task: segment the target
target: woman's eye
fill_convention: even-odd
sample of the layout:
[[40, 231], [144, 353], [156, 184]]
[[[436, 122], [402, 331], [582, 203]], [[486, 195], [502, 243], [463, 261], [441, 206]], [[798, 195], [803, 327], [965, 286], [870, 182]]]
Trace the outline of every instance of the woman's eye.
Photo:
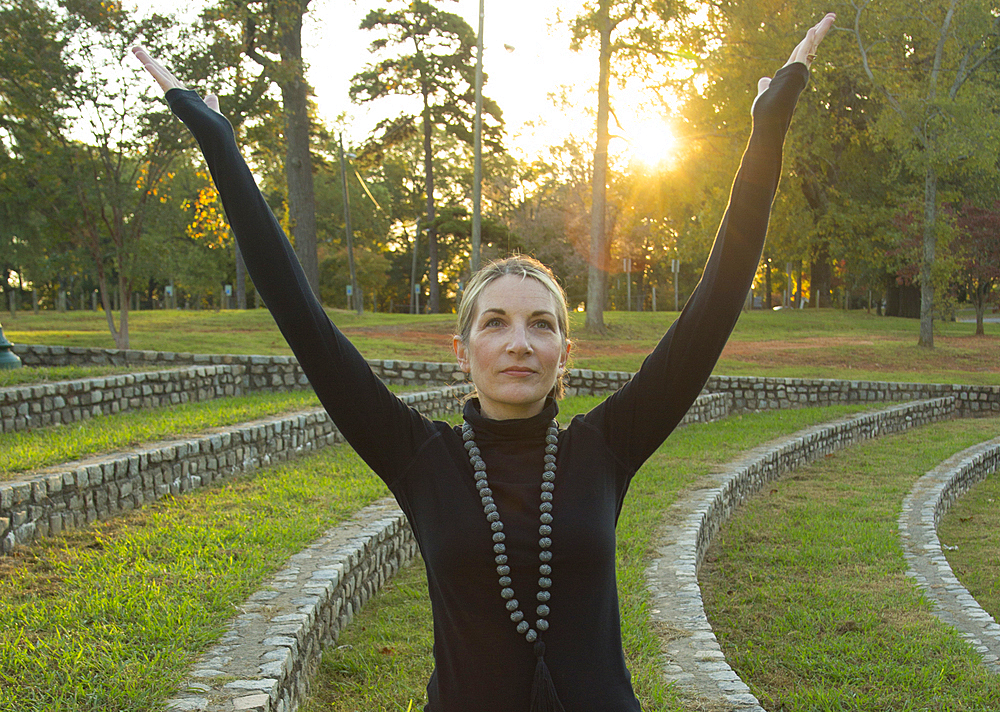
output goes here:
[[537, 328], [538, 327], [549, 330], [553, 329], [552, 323], [545, 321], [539, 321], [535, 323]]
[[490, 318], [485, 324], [486, 327], [492, 327], [501, 326], [503, 322], [498, 318]]

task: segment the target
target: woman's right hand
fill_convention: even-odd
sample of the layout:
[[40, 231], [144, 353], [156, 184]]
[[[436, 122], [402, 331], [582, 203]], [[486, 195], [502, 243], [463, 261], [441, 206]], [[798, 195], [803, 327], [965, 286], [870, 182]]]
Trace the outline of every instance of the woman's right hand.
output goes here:
[[[152, 58], [144, 47], [138, 45], [132, 48], [133, 53], [155, 80], [164, 93], [172, 89], [186, 90], [186, 86], [177, 79], [169, 70]], [[209, 94], [204, 100], [208, 107], [219, 113], [219, 104], [218, 97], [214, 94]]]

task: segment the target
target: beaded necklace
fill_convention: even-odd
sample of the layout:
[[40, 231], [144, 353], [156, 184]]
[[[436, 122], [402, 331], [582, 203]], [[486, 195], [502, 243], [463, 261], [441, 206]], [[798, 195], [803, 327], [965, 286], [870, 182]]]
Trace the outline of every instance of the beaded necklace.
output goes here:
[[506, 551], [504, 527], [487, 478], [486, 466], [475, 440], [475, 433], [469, 421], [463, 423], [463, 440], [473, 468], [476, 487], [480, 496], [484, 512], [491, 529], [496, 568], [501, 589], [500, 594], [518, 633], [524, 636], [526, 641], [533, 644], [537, 661], [531, 706], [531, 710], [562, 710], [544, 659], [545, 647], [538, 634], [550, 628], [548, 622], [551, 580], [552, 506], [558, 447], [558, 422], [553, 418], [547, 430], [540, 499], [539, 554], [539, 572], [535, 626], [531, 627], [520, 607], [519, 601], [515, 598]]

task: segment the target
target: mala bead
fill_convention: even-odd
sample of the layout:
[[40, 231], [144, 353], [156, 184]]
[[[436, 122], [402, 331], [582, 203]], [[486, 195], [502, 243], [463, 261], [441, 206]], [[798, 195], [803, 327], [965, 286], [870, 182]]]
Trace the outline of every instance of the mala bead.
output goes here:
[[518, 633], [524, 635], [528, 642], [533, 644], [538, 640], [539, 632], [549, 630], [548, 616], [551, 609], [546, 604], [550, 599], [551, 578], [552, 568], [547, 563], [551, 561], [552, 507], [555, 475], [557, 467], [558, 435], [558, 425], [554, 419], [547, 430], [540, 496], [539, 559], [543, 562], [539, 567], [539, 588], [536, 597], [540, 604], [536, 608], [537, 620], [533, 629], [527, 622], [515, 596], [506, 553], [504, 527], [497, 507], [488, 484], [485, 462], [476, 443], [474, 430], [468, 422], [463, 424], [462, 437], [472, 465], [476, 488], [480, 494], [485, 516], [490, 527], [494, 544], [495, 561], [502, 598]]

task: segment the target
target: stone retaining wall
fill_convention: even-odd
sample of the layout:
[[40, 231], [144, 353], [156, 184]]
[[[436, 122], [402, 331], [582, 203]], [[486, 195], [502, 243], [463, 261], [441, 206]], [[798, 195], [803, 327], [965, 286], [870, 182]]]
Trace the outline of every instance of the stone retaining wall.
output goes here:
[[946, 483], [941, 486], [940, 492], [934, 504], [933, 524], [936, 531], [941, 520], [955, 502], [973, 487], [991, 474], [1000, 470], [1000, 445], [995, 445], [960, 463], [950, 475]]
[[162, 407], [223, 397], [243, 395], [246, 391], [246, 367], [242, 365], [191, 367], [165, 371], [155, 371], [14, 387], [0, 389], [0, 433], [4, 433], [79, 421], [136, 409]]
[[291, 712], [308, 693], [310, 680], [318, 667], [323, 649], [336, 643], [340, 632], [393, 574], [417, 554], [417, 545], [402, 513], [392, 500], [385, 500], [365, 508], [296, 555], [240, 608], [241, 614], [232, 621], [220, 641], [199, 658], [167, 707], [174, 712], [201, 710], [207, 712], [228, 712], [239, 710], [266, 712]]
[[[986, 386], [821, 379], [712, 376], [706, 385], [705, 393], [729, 393], [733, 398], [733, 407], [737, 412], [841, 404], [901, 402], [955, 396], [960, 416], [1000, 414], [1000, 386]], [[145, 367], [193, 365], [242, 365], [246, 367], [246, 391], [306, 386], [307, 382], [295, 359], [287, 356], [252, 356], [212, 355], [15, 344], [14, 349], [26, 366], [57, 365], [141, 365]], [[466, 376], [455, 363], [444, 363], [373, 359], [367, 361], [374, 372], [387, 383], [399, 385], [452, 385], [465, 382]], [[613, 392], [630, 380], [633, 374], [628, 372], [570, 369], [567, 374], [566, 389], [568, 395], [602, 395]]]
[[[257, 712], [292, 712], [307, 693], [310, 677], [318, 665], [322, 647], [336, 643], [338, 633], [388, 575], [415, 555], [416, 547], [402, 514], [391, 500], [364, 509], [357, 517], [362, 521], [330, 530], [323, 539], [290, 560], [289, 565], [251, 598], [218, 644], [202, 656], [168, 707], [171, 712], [249, 710]], [[950, 417], [955, 413], [953, 398], [901, 405], [878, 413], [861, 415], [806, 431], [759, 457], [760, 461], [740, 469], [735, 478], [743, 481], [723, 491], [747, 496], [772, 476], [864, 439]], [[705, 508], [697, 533], [692, 532], [692, 546], [709, 529], [714, 531], [733, 513], [733, 505]], [[718, 670], [721, 663], [713, 656], [710, 661], [712, 679], [724, 688], [737, 686], [738, 677], [730, 669], [727, 676]], [[743, 684], [730, 701], [743, 709], [752, 699]], [[706, 410], [728, 401], [729, 396], [717, 393], [706, 400]], [[345, 549], [329, 541], [346, 533], [353, 543]], [[352, 528], [362, 527], [363, 535], [352, 539]], [[701, 638], [696, 645], [711, 645]]]
[[[324, 447], [340, 440], [341, 436], [322, 408], [231, 427], [185, 440], [156, 445], [132, 452], [108, 455], [63, 465], [33, 474], [21, 481], [0, 483], [0, 548], [5, 555], [17, 544], [25, 544], [36, 538], [111, 517], [167, 495], [185, 492], [234, 475]], [[455, 411], [468, 387], [454, 387], [435, 391], [402, 395], [401, 399], [429, 416]]]
[[741, 504], [762, 490], [764, 486], [785, 473], [821, 458], [826, 455], [862, 441], [955, 417], [960, 412], [955, 397], [947, 397], [899, 405], [876, 412], [851, 417], [798, 434], [783, 446], [772, 449], [764, 456], [751, 462], [735, 473], [717, 493], [708, 507], [701, 515], [695, 551], [696, 557], [696, 568], [700, 568], [710, 544], [721, 527]]
[[963, 585], [950, 566], [937, 533], [939, 522], [956, 499], [1000, 468], [1000, 436], [965, 449], [940, 463], [921, 477], [913, 486], [903, 501], [898, 522], [899, 534], [908, 568], [906, 575], [916, 582], [932, 605], [935, 616], [958, 632], [979, 654], [985, 666], [995, 674], [1000, 673], [1000, 626]]
[[706, 391], [728, 393], [733, 396], [735, 411], [758, 411], [800, 407], [827, 406], [841, 404], [877, 404], [954, 397], [957, 416], [962, 417], [1000, 415], [1000, 386], [989, 386], [819, 379], [711, 376], [706, 385]]
[[739, 460], [708, 476], [704, 487], [684, 493], [667, 514], [668, 525], [646, 574], [651, 595], [650, 616], [665, 629], [678, 631], [666, 644], [667, 661], [664, 667], [665, 680], [677, 684], [711, 708], [748, 712], [764, 712], [759, 702], [727, 662], [705, 612], [697, 576], [709, 546], [719, 530], [740, 505], [782, 474], [857, 442], [953, 417], [956, 411], [954, 398], [942, 398], [893, 406], [881, 411], [847, 417], [831, 423], [817, 425], [748, 452]]

